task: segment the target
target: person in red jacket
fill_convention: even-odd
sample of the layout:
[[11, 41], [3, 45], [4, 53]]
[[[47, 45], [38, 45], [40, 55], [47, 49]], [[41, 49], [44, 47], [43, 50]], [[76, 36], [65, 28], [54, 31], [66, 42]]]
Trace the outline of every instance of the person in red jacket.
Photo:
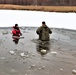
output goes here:
[[13, 26], [12, 34], [14, 35], [12, 35], [13, 41], [16, 43], [14, 44], [18, 44], [19, 39], [22, 34], [18, 26], [18, 24], [15, 24], [15, 26]]
[[15, 24], [15, 26], [13, 26], [13, 28], [12, 32], [13, 36], [18, 36], [19, 38], [22, 34], [18, 26], [18, 24]]

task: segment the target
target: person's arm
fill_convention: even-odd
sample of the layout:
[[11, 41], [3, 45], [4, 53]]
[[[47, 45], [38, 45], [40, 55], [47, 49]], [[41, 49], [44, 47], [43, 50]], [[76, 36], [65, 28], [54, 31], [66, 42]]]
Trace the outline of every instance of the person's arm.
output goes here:
[[52, 32], [50, 28], [49, 29], [49, 33], [52, 34]]
[[12, 30], [12, 34], [15, 35], [16, 35], [16, 30]]
[[36, 32], [39, 36], [40, 32], [40, 28], [39, 27], [36, 31]]
[[22, 35], [21, 30], [20, 32], [21, 37]]
[[22, 34], [20, 30], [20, 28], [18, 31], [20, 36], [22, 36]]

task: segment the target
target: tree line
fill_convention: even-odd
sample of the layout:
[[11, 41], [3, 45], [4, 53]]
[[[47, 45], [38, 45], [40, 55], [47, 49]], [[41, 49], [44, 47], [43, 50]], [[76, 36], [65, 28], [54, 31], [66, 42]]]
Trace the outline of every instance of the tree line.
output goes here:
[[58, 5], [63, 6], [75, 6], [76, 4], [76, 0], [0, 0], [0, 4], [10, 4], [23, 5], [35, 5], [48, 6], [54, 6], [52, 5], [56, 6], [60, 6]]

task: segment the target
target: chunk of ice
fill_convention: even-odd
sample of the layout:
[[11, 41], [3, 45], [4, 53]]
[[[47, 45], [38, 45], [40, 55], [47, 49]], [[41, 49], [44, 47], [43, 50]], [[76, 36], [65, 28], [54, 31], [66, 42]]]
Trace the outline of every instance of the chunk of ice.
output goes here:
[[20, 56], [23, 57], [26, 55], [24, 53], [20, 53]]
[[16, 53], [14, 51], [10, 51], [10, 52], [12, 55]]
[[74, 69], [73, 68], [72, 73], [76, 74], [76, 70]]

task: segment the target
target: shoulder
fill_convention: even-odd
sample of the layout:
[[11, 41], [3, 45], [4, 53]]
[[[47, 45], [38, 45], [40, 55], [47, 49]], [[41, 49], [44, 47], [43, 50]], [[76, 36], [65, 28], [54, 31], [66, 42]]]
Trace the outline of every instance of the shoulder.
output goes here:
[[37, 28], [39, 29], [37, 30], [39, 30], [43, 27], [41, 26]]

